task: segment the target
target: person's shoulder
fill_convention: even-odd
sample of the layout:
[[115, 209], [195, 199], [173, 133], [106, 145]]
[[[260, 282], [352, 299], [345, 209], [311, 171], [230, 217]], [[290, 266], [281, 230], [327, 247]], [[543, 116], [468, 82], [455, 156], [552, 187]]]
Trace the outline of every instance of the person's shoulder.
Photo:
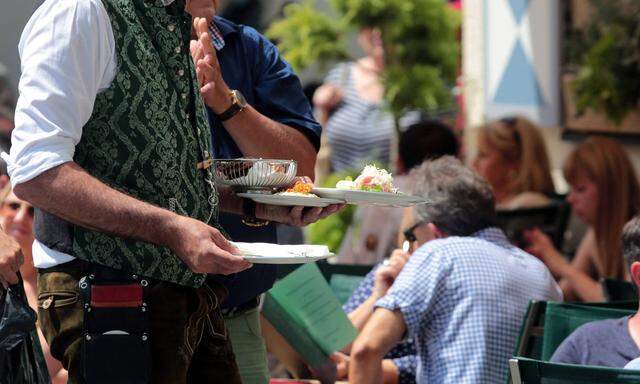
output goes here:
[[570, 336], [566, 340], [575, 344], [583, 344], [587, 342], [591, 344], [596, 343], [600, 340], [611, 340], [614, 335], [618, 333], [622, 322], [623, 324], [626, 318], [617, 318], [613, 319], [608, 319], [589, 322], [582, 325], [572, 332]]
[[268, 39], [254, 28], [243, 24], [239, 24], [219, 16], [215, 16], [215, 23], [224, 35], [232, 33], [237, 34], [244, 43], [256, 46], [265, 44], [269, 45], [273, 45]]
[[54, 14], [66, 13], [73, 11], [78, 16], [103, 15], [106, 11], [105, 7], [102, 0], [46, 0], [36, 10], [33, 15], [36, 17], [48, 17]]
[[[100, 29], [109, 23], [109, 17], [105, 7], [101, 0], [46, 0], [36, 9], [25, 26], [20, 40], [19, 47], [23, 48], [24, 44], [30, 41], [31, 38], [39, 38], [43, 36], [60, 38], [60, 33], [65, 33], [69, 36], [76, 34], [87, 34], [96, 29]], [[56, 34], [50, 34], [46, 32], [49, 29], [53, 28], [56, 27]]]

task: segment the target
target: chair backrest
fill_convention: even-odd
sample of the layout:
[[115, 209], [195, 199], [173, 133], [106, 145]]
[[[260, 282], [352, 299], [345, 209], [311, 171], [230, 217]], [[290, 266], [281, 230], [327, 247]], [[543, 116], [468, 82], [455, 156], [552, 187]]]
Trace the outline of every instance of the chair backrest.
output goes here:
[[[546, 355], [552, 355], [556, 348], [573, 329], [587, 321], [616, 317], [621, 317], [638, 309], [638, 301], [628, 301], [593, 303], [566, 304], [552, 303], [551, 318], [547, 321], [546, 316], [548, 303], [544, 301], [537, 301], [531, 300], [524, 318], [513, 356], [535, 359], [542, 359], [544, 342], [547, 334], [545, 324], [549, 321], [553, 323], [559, 321], [562, 325], [552, 324], [549, 328], [549, 338], [546, 343]], [[576, 307], [583, 307], [580, 315], [580, 324], [570, 324], [568, 328], [562, 314], [566, 305], [571, 308], [566, 315], [570, 317]], [[595, 309], [596, 315], [590, 315], [591, 309]], [[564, 329], [559, 332], [558, 328]], [[511, 382], [510, 377], [507, 382]]]
[[553, 363], [521, 357], [511, 358], [509, 363], [511, 375], [512, 384], [536, 384], [540, 383], [551, 384], [599, 384], [603, 383], [612, 384], [640, 383], [640, 371], [628, 370], [612, 368]]
[[579, 304], [560, 303], [550, 302], [546, 304], [544, 332], [541, 360], [549, 360], [557, 348], [575, 329], [584, 324], [589, 322], [622, 317], [634, 314], [637, 309], [626, 309], [597, 306], [590, 306]]
[[605, 278], [600, 280], [605, 300], [608, 301], [617, 301], [638, 300], [638, 294], [636, 286], [632, 283], [627, 281], [608, 278]]
[[333, 264], [325, 262], [319, 262], [318, 265], [323, 275], [328, 282], [332, 290], [342, 305], [345, 303], [363, 279], [365, 275], [369, 273], [373, 267], [372, 265]]
[[355, 290], [360, 284], [365, 277], [359, 276], [348, 275], [342, 274], [333, 274], [330, 278], [329, 285], [335, 295], [338, 299], [341, 304], [345, 304]]
[[535, 208], [527, 208], [511, 210], [499, 210], [497, 213], [497, 224], [505, 233], [511, 242], [521, 247], [525, 246], [522, 234], [524, 230], [536, 227], [550, 236], [556, 248], [562, 249], [564, 239], [564, 235], [568, 222], [571, 210], [569, 204], [563, 200], [554, 200], [547, 206]]
[[[316, 263], [324, 277], [341, 304], [345, 303], [363, 279], [365, 275], [369, 273], [374, 266], [372, 265], [338, 264], [332, 264], [323, 260]], [[278, 265], [277, 274], [278, 279], [284, 278], [290, 273], [297, 269], [300, 265]]]

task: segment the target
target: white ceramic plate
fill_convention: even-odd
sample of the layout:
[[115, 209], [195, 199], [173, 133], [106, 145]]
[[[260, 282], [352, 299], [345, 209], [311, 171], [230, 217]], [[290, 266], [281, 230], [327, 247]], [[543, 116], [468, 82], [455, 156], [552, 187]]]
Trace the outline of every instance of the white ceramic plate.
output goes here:
[[281, 206], [293, 206], [316, 207], [326, 207], [332, 204], [342, 204], [346, 201], [339, 199], [315, 197], [292, 196], [252, 193], [238, 193], [237, 196], [251, 199], [257, 203]]
[[364, 205], [393, 206], [391, 207], [408, 207], [420, 204], [424, 204], [428, 202], [423, 198], [415, 196], [407, 195], [400, 193], [374, 192], [354, 190], [344, 190], [333, 188], [315, 188], [311, 192], [321, 197], [342, 200], [349, 204]]
[[326, 246], [316, 245], [282, 245], [266, 243], [248, 243], [234, 242], [233, 244], [240, 249], [245, 260], [255, 264], [301, 264], [313, 262], [335, 256], [330, 252]]

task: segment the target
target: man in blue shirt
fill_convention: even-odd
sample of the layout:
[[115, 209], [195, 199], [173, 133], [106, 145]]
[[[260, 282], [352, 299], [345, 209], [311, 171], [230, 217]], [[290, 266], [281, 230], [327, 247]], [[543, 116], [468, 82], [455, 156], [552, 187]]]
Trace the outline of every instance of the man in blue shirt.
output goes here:
[[[208, 108], [215, 158], [235, 158], [239, 157], [292, 159], [298, 161], [298, 173], [312, 178], [316, 155], [320, 142], [321, 127], [313, 117], [310, 105], [303, 93], [300, 82], [290, 66], [281, 58], [277, 49], [274, 45], [252, 28], [235, 24], [221, 17], [215, 17], [208, 24], [208, 36], [191, 47], [196, 64], [203, 97]], [[224, 283], [229, 290], [229, 297], [222, 306], [243, 381], [247, 383], [266, 383], [269, 379], [266, 363], [266, 351], [259, 330], [258, 296], [270, 288], [275, 280], [276, 266], [264, 265], [255, 265], [250, 270], [230, 277], [216, 276], [212, 277]], [[257, 222], [250, 217], [254, 208], [248, 200], [244, 207], [245, 217], [228, 214], [221, 215], [220, 222], [233, 240], [253, 242], [277, 242], [274, 224]]]
[[503, 380], [507, 372], [507, 362], [512, 353], [529, 300], [562, 300], [561, 292], [552, 275], [541, 261], [510, 244], [502, 231], [495, 227], [495, 201], [489, 184], [455, 158], [447, 156], [424, 164], [414, 172], [414, 194], [423, 197], [431, 203], [415, 206], [412, 210], [414, 223], [406, 233], [420, 245], [400, 272], [393, 263], [382, 270], [374, 288], [382, 298], [375, 303], [376, 308], [352, 346], [349, 374], [350, 383], [371, 383], [381, 376], [381, 358], [407, 334], [413, 338], [418, 357], [416, 383], [496, 383]]

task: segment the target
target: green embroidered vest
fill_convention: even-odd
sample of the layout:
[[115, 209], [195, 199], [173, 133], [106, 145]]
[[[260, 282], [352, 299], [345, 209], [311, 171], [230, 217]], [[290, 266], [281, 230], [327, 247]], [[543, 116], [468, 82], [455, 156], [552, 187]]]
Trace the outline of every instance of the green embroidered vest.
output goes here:
[[[110, 186], [139, 199], [213, 225], [217, 220], [218, 199], [209, 170], [198, 169], [196, 164], [210, 157], [210, 132], [192, 61], [189, 55], [189, 42], [191, 34], [191, 16], [184, 12], [184, 0], [177, 0], [173, 6], [178, 16], [170, 15], [160, 0], [103, 0], [112, 25], [116, 49], [117, 73], [110, 87], [97, 96], [91, 118], [84, 127], [81, 142], [76, 146], [75, 161], [91, 174]], [[73, 254], [78, 258], [157, 279], [190, 286], [200, 286], [206, 276], [192, 273], [181, 260], [168, 249], [146, 243], [124, 239], [73, 226]]]

